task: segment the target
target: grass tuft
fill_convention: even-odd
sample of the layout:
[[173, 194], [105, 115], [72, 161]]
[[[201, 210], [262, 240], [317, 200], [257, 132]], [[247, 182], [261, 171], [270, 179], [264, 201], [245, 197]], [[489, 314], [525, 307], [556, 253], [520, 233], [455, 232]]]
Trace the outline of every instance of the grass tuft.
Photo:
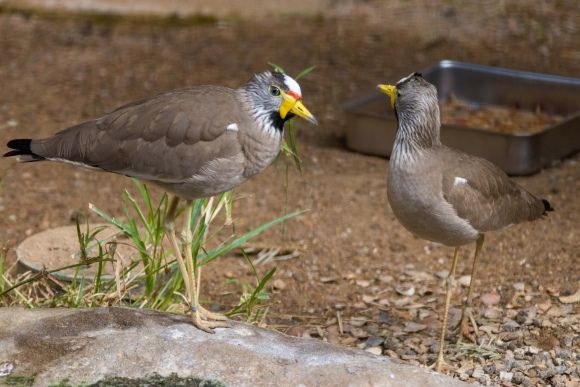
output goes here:
[[502, 355], [497, 348], [491, 345], [486, 345], [484, 344], [480, 345], [469, 343], [462, 343], [457, 343], [457, 351], [462, 355], [466, 357], [477, 359], [482, 358], [492, 360], [496, 360], [501, 359]]
[[[127, 190], [123, 193], [125, 218], [119, 219], [111, 216], [104, 211], [91, 204], [89, 208], [111, 226], [118, 230], [117, 234], [125, 237], [133, 248], [134, 256], [124, 257], [117, 250], [118, 239], [104, 240], [98, 235], [106, 228], [102, 226], [91, 229], [88, 223], [82, 226], [77, 220], [76, 229], [80, 250], [74, 255], [79, 259], [76, 263], [63, 267], [36, 273], [27, 272], [15, 278], [11, 278], [5, 266], [6, 249], [0, 249], [0, 306], [25, 305], [29, 307], [48, 306], [80, 307], [113, 306], [145, 307], [165, 311], [183, 311], [184, 282], [172, 251], [164, 245], [164, 225], [168, 204], [167, 194], [158, 201], [154, 202], [147, 187], [138, 181], [133, 180], [140, 196], [135, 196]], [[231, 208], [233, 197], [231, 193], [225, 193], [213, 199], [199, 199], [195, 201], [192, 210], [190, 226], [193, 234], [192, 253], [195, 267], [207, 264], [240, 248], [263, 231], [299, 215], [304, 212], [290, 213], [268, 222], [240, 235], [232, 234], [220, 242], [217, 238], [232, 225]], [[243, 283], [241, 301], [227, 314], [231, 316], [245, 316], [248, 321], [259, 321], [264, 315], [264, 303], [269, 299], [266, 286], [277, 269], [271, 269], [261, 276], [248, 256], [244, 255], [255, 277], [255, 284]], [[60, 280], [53, 275], [65, 269], [77, 269], [89, 265], [98, 265], [96, 276], [91, 279], [79, 275], [78, 270], [70, 282]], [[105, 265], [113, 265], [114, 276], [104, 276]]]

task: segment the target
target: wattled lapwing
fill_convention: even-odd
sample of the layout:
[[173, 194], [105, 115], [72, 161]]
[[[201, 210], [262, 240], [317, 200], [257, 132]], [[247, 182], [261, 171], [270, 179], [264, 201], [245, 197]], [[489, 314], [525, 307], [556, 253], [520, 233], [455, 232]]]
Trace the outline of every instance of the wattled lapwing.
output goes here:
[[379, 89], [388, 95], [398, 122], [396, 137], [389, 163], [388, 186], [388, 200], [395, 215], [405, 228], [421, 238], [455, 247], [453, 259], [447, 282], [445, 308], [440, 337], [440, 346], [435, 368], [439, 372], [444, 362], [443, 358], [444, 338], [459, 247], [475, 241], [476, 246], [466, 304], [461, 319], [462, 334], [469, 334], [468, 317], [474, 323], [471, 313], [471, 294], [477, 259], [483, 245], [485, 233], [518, 223], [537, 219], [553, 210], [548, 201], [537, 198], [513, 181], [500, 169], [486, 160], [447, 147], [440, 142], [440, 114], [436, 88], [425, 80], [419, 73], [414, 73], [402, 79], [395, 85], [378, 85]]
[[[248, 83], [237, 89], [215, 86], [202, 86], [172, 91], [125, 105], [99, 118], [78, 124], [45, 139], [16, 139], [8, 142], [9, 151], [4, 156], [20, 156], [20, 161], [57, 161], [129, 176], [158, 185], [174, 195], [170, 203], [166, 219], [166, 229], [180, 269], [184, 277], [194, 325], [210, 333], [214, 327], [227, 325], [224, 317], [210, 312], [199, 306], [197, 283], [199, 276], [194, 270], [191, 255], [192, 240], [190, 222], [192, 200], [224, 193], [239, 185], [271, 164], [279, 153], [285, 122], [296, 115], [316, 124], [316, 119], [303, 104], [300, 86], [293, 78], [280, 72], [267, 71], [256, 75]], [[174, 228], [174, 220], [180, 198], [187, 202], [184, 232], [184, 255], [180, 251]]]

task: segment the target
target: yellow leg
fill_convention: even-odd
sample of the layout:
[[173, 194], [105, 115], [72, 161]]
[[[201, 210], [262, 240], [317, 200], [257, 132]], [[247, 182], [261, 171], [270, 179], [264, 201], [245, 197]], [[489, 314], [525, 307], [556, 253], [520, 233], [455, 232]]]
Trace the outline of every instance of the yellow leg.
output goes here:
[[[201, 279], [201, 267], [197, 265], [196, 275], [197, 285], [197, 292], [195, 300], [196, 304], [202, 319], [208, 320], [219, 321], [228, 321], [227, 317], [221, 314], [209, 311], [199, 304], [199, 295]], [[215, 323], [215, 327], [229, 327], [229, 324], [223, 324]]]
[[460, 323], [460, 330], [458, 340], [460, 343], [463, 337], [470, 338], [469, 324], [470, 321], [472, 325], [476, 336], [478, 335], [478, 328], [472, 313], [472, 288], [476, 272], [476, 264], [484, 242], [484, 236], [483, 234], [477, 239], [471, 273], [470, 282], [466, 299], [466, 302], [463, 308]]
[[185, 279], [188, 278], [188, 273], [175, 232], [175, 218], [179, 201], [178, 197], [174, 196], [171, 200], [165, 221], [165, 227], [166, 233], [172, 246], [176, 260], [182, 276], [184, 280], [186, 289], [186, 296], [189, 302], [189, 298], [191, 294], [190, 283]]
[[[199, 283], [196, 279], [196, 273], [194, 268], [191, 249], [192, 245], [191, 220], [192, 206], [192, 202], [188, 201], [185, 209], [186, 213], [182, 238], [184, 251], [182, 254], [175, 232], [174, 224], [179, 198], [174, 196], [170, 203], [165, 223], [166, 231], [171, 244], [182, 276], [185, 284], [187, 301], [191, 307], [192, 317], [192, 322], [197, 328], [209, 333], [213, 333], [212, 328], [229, 326], [222, 321], [228, 320], [223, 316], [212, 313], [199, 306], [198, 298], [199, 292], [197, 288]], [[222, 322], [211, 322], [206, 320], [209, 319], [218, 320]]]
[[435, 365], [435, 371], [440, 372], [444, 364], [444, 352], [445, 336], [448, 319], [448, 315], [452, 293], [452, 290], [454, 286], [455, 279], [454, 279], [458, 257], [459, 247], [456, 247], [454, 253], [452, 264], [450, 271], [446, 280], [446, 297], [444, 311], [443, 320], [440, 333], [440, 338], [439, 349], [437, 359]]
[[[192, 323], [198, 328], [209, 333], [214, 333], [213, 328], [230, 326], [224, 320], [228, 320], [223, 316], [212, 313], [200, 306], [199, 301], [200, 268], [194, 266], [192, 254], [192, 244], [193, 240], [191, 228], [192, 201], [187, 201], [186, 212], [183, 234], [185, 255], [185, 260], [188, 274], [186, 282], [189, 282], [191, 292], [189, 301], [192, 309]], [[218, 320], [216, 321], [209, 321], [211, 320]], [[203, 239], [205, 240], [205, 234]]]
[[[201, 266], [196, 265], [195, 270], [195, 275], [197, 291], [195, 295], [195, 302], [200, 313], [202, 318], [207, 320], [222, 321], [227, 321], [227, 317], [221, 314], [216, 313], [209, 311], [199, 304], [199, 294], [201, 286]], [[208, 211], [213, 207], [213, 197], [208, 200], [206, 210], [202, 215], [205, 225], [205, 229], [203, 237], [202, 243], [206, 243], [205, 242], [209, 228], [210, 219], [212, 214]], [[218, 323], [214, 323], [214, 327], [227, 327], [230, 325], [223, 323]]]

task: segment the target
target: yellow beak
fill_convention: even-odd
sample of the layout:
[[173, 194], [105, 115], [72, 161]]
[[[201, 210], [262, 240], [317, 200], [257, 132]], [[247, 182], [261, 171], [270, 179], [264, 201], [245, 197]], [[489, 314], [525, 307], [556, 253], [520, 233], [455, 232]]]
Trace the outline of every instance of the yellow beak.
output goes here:
[[376, 86], [380, 89], [379, 90], [386, 94], [390, 97], [390, 102], [393, 109], [395, 105], [396, 95], [396, 86], [383, 84], [380, 84]]
[[290, 112], [310, 122], [315, 125], [317, 125], [317, 121], [314, 115], [305, 107], [301, 101], [290, 95], [282, 91], [281, 94], [283, 101], [281, 105], [279, 110], [281, 118], [286, 118], [287, 114]]

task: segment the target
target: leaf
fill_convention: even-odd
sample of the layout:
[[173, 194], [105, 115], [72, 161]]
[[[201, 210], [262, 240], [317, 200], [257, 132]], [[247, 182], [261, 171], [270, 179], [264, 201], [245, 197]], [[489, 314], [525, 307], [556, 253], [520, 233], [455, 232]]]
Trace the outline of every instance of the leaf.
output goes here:
[[298, 79], [302, 78], [312, 72], [316, 67], [317, 66], [311, 66], [303, 70], [293, 78], [296, 80], [300, 80]]
[[268, 64], [274, 68], [274, 70], [278, 72], [285, 73], [284, 69], [280, 66], [271, 62], [267, 62]]
[[233, 249], [241, 246], [254, 237], [258, 235], [265, 230], [273, 226], [285, 221], [289, 219], [301, 215], [307, 211], [298, 211], [285, 215], [267, 223], [261, 225], [257, 227], [251, 231], [234, 240], [226, 246], [220, 247], [207, 253], [198, 263], [199, 266], [204, 265], [212, 261], [218, 257], [225, 254]]

